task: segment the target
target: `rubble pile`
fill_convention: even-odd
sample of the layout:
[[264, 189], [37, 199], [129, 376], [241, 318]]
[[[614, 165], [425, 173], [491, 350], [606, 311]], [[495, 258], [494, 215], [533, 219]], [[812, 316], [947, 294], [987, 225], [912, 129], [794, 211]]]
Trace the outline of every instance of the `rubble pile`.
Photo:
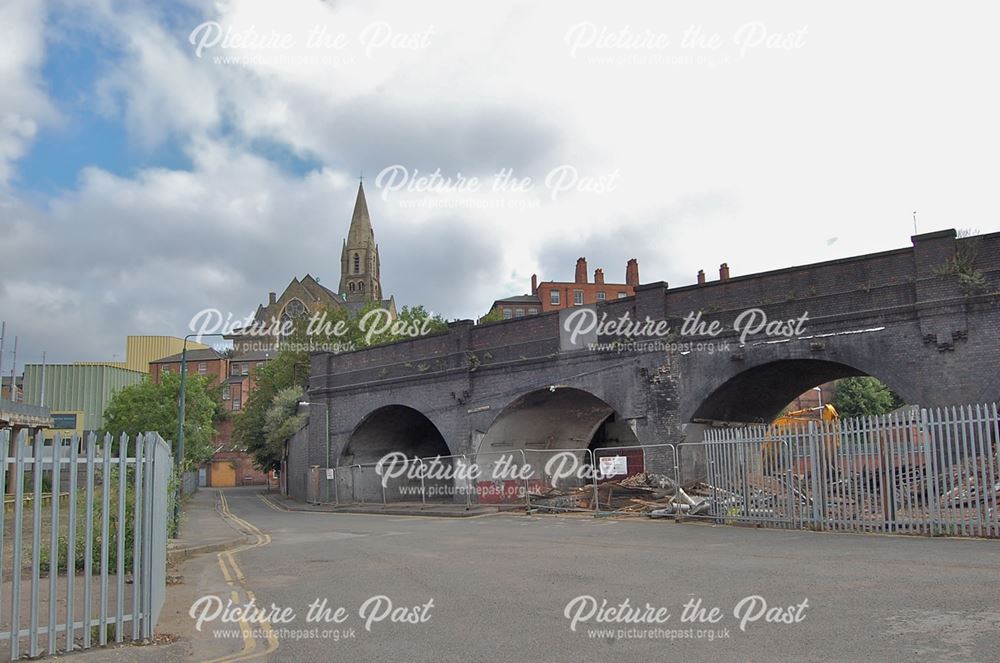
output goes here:
[[[638, 473], [619, 480], [605, 481], [598, 484], [597, 489], [598, 510], [622, 513], [644, 514], [667, 507], [678, 490], [672, 478], [664, 474], [650, 473]], [[548, 489], [543, 492], [535, 490], [530, 493], [532, 507], [539, 508], [564, 509], [569, 508], [593, 510], [595, 495], [593, 483], [568, 490]]]

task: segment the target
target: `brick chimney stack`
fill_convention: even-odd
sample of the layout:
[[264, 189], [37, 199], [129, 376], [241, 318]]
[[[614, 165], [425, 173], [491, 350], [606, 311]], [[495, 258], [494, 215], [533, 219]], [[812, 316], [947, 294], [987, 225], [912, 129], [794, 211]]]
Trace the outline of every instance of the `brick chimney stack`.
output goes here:
[[700, 284], [704, 284], [706, 281], [705, 273], [704, 270], [699, 270], [697, 274], [697, 283]]
[[633, 258], [628, 261], [626, 268], [626, 285], [637, 286], [639, 285], [639, 271], [637, 259]]
[[576, 266], [575, 283], [582, 284], [587, 283], [587, 263], [585, 257], [580, 257], [577, 261]]
[[730, 278], [730, 269], [727, 263], [721, 263], [719, 271], [720, 281], [728, 281]]
[[269, 305], [271, 305], [275, 304], [276, 300], [276, 293], [274, 292], [269, 292]]
[[531, 280], [531, 294], [533, 295], [537, 294], [537, 275], [532, 273]]
[[603, 269], [599, 268], [594, 271], [594, 284], [605, 284]]

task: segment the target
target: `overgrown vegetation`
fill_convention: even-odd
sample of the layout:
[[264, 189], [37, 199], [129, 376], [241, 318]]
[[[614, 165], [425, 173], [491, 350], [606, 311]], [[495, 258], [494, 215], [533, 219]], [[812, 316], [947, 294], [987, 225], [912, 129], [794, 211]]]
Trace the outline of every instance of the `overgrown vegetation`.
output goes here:
[[487, 324], [504, 320], [503, 314], [501, 309], [498, 307], [491, 310], [490, 312], [478, 319], [477, 324]]
[[325, 310], [320, 316], [327, 330], [340, 322], [343, 333], [328, 337], [322, 334], [308, 334], [309, 319], [303, 317], [296, 321], [292, 333], [283, 340], [277, 356], [258, 370], [256, 386], [240, 413], [235, 416], [232, 438], [235, 444], [246, 449], [254, 457], [255, 465], [263, 471], [279, 470], [284, 441], [305, 423], [301, 415], [295, 415], [295, 408], [307, 388], [310, 369], [309, 352], [338, 345], [341, 352], [411, 338], [414, 328], [430, 333], [446, 330], [448, 324], [439, 316], [431, 316], [422, 306], [402, 307], [391, 327], [371, 333], [371, 325], [362, 330], [361, 321], [370, 312], [381, 307], [378, 302], [370, 302], [354, 316], [349, 316], [344, 309]]
[[847, 378], [837, 381], [835, 395], [833, 403], [841, 417], [875, 416], [889, 413], [905, 404], [900, 397], [889, 389], [884, 383], [873, 377], [864, 376]]
[[958, 231], [957, 235], [961, 240], [956, 245], [956, 251], [953, 257], [934, 269], [935, 275], [943, 278], [956, 277], [959, 284], [965, 295], [973, 295], [983, 291], [987, 285], [985, 275], [982, 270], [975, 267], [980, 248], [980, 240], [975, 236], [979, 234], [978, 230], [965, 230]]
[[[118, 535], [119, 529], [123, 527], [124, 537], [124, 568], [126, 573], [132, 573], [134, 543], [135, 495], [133, 469], [126, 474], [125, 513], [124, 521], [119, 522], [119, 476], [117, 467], [112, 467], [109, 479], [108, 569], [111, 574], [117, 573]], [[85, 570], [87, 533], [86, 524], [86, 490], [78, 489], [75, 496], [70, 497], [76, 500], [76, 520], [74, 532], [60, 531], [58, 538], [58, 561], [57, 572], [63, 573], [67, 571], [69, 543], [72, 538], [74, 549], [74, 573]], [[100, 573], [102, 536], [103, 499], [99, 476], [92, 503], [93, 513], [90, 535], [92, 541], [91, 566], [92, 573]], [[39, 552], [41, 572], [49, 573], [52, 563], [52, 551], [46, 531]], [[65, 511], [62, 517], [63, 528], [68, 522]], [[26, 550], [25, 557], [30, 559], [30, 550]]]

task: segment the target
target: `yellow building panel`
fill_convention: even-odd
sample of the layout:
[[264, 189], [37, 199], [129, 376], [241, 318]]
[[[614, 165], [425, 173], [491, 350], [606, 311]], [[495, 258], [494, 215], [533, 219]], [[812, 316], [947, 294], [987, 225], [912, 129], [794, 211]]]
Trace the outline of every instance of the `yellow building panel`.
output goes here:
[[[127, 336], [127, 344], [125, 368], [149, 373], [149, 362], [169, 356], [181, 353], [184, 345], [183, 339], [170, 336], [137, 336]], [[187, 349], [205, 349], [210, 346], [188, 340]]]

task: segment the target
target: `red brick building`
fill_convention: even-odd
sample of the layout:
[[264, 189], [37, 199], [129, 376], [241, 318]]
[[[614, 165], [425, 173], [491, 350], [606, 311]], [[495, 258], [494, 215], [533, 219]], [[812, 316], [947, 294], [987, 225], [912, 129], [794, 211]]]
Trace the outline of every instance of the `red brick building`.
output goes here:
[[[186, 358], [187, 373], [210, 377], [212, 382], [222, 386], [221, 396], [224, 409], [229, 413], [238, 412], [252, 388], [255, 371], [264, 363], [263, 355], [259, 361], [248, 353], [238, 358], [228, 359], [213, 348], [188, 350]], [[267, 481], [266, 475], [253, 467], [252, 458], [245, 450], [234, 448], [231, 441], [233, 422], [231, 416], [221, 422], [215, 439], [216, 449], [211, 461], [200, 469], [200, 481], [203, 485], [221, 487], [241, 485], [264, 485]], [[181, 353], [150, 362], [150, 375], [153, 382], [157, 384], [161, 381], [163, 374], [170, 372], [179, 373], [181, 369]]]
[[[220, 382], [226, 377], [226, 360], [224, 356], [212, 348], [188, 350], [186, 354], [187, 373], [191, 375], [195, 374], [214, 377], [216, 381]], [[149, 362], [149, 371], [151, 379], [155, 384], [159, 384], [163, 373], [169, 372], [180, 373], [182, 354], [175, 354]]]
[[613, 299], [618, 299], [634, 295], [635, 287], [639, 285], [638, 261], [633, 258], [627, 262], [624, 283], [609, 283], [605, 281], [603, 269], [599, 268], [594, 271], [593, 282], [588, 281], [588, 269], [585, 256], [577, 260], [574, 280], [570, 282], [554, 281], [544, 281], [539, 283], [536, 275], [532, 275], [531, 286], [531, 294], [511, 297], [494, 301], [490, 311], [499, 311], [504, 319], [508, 319], [582, 305], [593, 304]]

